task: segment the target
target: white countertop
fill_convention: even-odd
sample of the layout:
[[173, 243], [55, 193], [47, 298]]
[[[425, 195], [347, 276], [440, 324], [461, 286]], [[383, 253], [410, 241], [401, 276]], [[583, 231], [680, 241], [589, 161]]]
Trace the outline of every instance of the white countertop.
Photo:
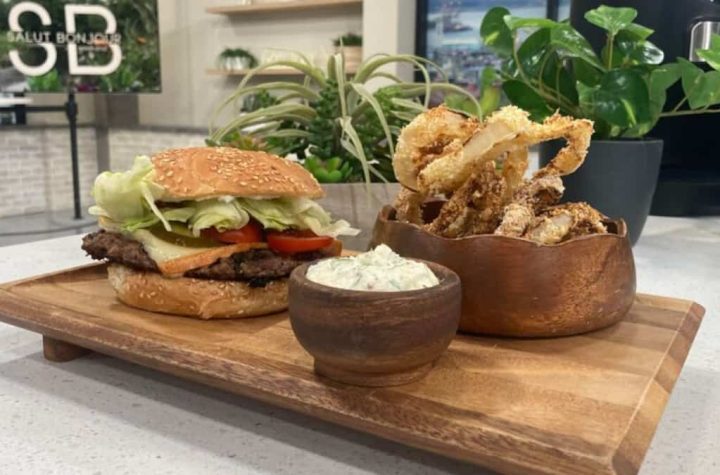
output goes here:
[[[39, 335], [0, 323], [0, 473], [25, 474], [47, 473], [100, 474], [140, 473], [207, 474], [382, 474], [479, 473], [475, 467], [439, 457], [186, 381], [108, 357], [94, 354], [66, 364], [52, 364], [43, 360]], [[635, 248], [639, 291], [696, 300], [708, 310], [640, 472], [644, 475], [720, 473], [720, 319], [720, 218], [691, 219], [650, 217], [641, 240]], [[87, 259], [79, 247], [80, 236], [74, 236], [0, 248], [0, 283], [86, 263]]]

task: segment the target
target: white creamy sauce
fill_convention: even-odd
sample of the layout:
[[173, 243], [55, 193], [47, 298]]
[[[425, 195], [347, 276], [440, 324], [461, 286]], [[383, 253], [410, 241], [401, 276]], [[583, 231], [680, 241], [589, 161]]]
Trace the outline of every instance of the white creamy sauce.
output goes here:
[[401, 291], [414, 290], [436, 286], [440, 283], [437, 277], [426, 264], [403, 258], [394, 252], [386, 245], [380, 245], [373, 250], [356, 256], [326, 259], [310, 266], [307, 271], [306, 277], [313, 282], [332, 287], [351, 290], [372, 291]]

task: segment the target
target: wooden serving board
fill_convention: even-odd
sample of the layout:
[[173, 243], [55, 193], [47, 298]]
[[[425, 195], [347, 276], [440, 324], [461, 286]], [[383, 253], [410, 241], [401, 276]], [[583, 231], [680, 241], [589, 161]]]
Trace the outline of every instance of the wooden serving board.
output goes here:
[[458, 336], [427, 378], [409, 385], [384, 389], [369, 389], [340, 385], [314, 375], [311, 360], [295, 340], [286, 314], [242, 320], [208, 322], [149, 313], [124, 306], [117, 301], [107, 281], [104, 265], [94, 265], [0, 286], [0, 320], [44, 334], [45, 356], [54, 361], [68, 361], [91, 349], [163, 371], [285, 407], [375, 435], [509, 473], [562, 474], [634, 474], [638, 470], [701, 321], [705, 309], [689, 301], [640, 294], [626, 319], [612, 328], [580, 336], [537, 340], [498, 339]]

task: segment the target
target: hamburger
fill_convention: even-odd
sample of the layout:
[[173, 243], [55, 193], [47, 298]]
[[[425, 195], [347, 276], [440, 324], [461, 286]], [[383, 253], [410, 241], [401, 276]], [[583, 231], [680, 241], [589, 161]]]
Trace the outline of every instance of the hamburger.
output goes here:
[[82, 247], [93, 259], [109, 261], [108, 278], [119, 299], [127, 305], [147, 310], [207, 319], [257, 316], [284, 310], [287, 306], [287, 278], [293, 269], [305, 262], [341, 254], [339, 235], [355, 235], [359, 232], [342, 220], [334, 221], [314, 199], [323, 197], [324, 192], [312, 175], [299, 165], [268, 153], [221, 147], [200, 147], [168, 150], [150, 157], [138, 156], [129, 172], [104, 172], [97, 177], [92, 192], [95, 202], [88, 212], [98, 217], [99, 231], [84, 236]]

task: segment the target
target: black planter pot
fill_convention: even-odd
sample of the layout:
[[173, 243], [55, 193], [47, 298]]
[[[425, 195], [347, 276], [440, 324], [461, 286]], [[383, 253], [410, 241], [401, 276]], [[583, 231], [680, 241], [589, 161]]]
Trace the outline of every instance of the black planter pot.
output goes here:
[[[648, 215], [656, 186], [662, 157], [663, 140], [593, 140], [584, 164], [574, 173], [562, 178], [566, 188], [563, 199], [564, 202], [574, 202], [585, 201], [609, 217], [624, 219], [628, 226], [630, 240], [634, 245], [640, 236]], [[540, 166], [547, 164], [565, 144], [562, 140], [540, 144]]]

